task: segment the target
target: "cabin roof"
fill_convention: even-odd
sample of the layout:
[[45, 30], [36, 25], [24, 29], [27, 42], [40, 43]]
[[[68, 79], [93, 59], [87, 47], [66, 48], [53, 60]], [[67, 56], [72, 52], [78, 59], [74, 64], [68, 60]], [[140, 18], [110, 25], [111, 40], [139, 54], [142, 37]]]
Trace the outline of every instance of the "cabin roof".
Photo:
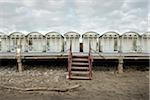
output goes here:
[[83, 35], [83, 36], [86, 35], [100, 35], [96, 32], [92, 31], [87, 31], [89, 32], [85, 32]]
[[129, 35], [136, 35], [140, 36], [139, 33], [133, 31], [129, 31], [124, 33], [120, 36]]
[[70, 31], [64, 34], [64, 36], [65, 36], [69, 35], [67, 36], [76, 35], [80, 36], [80, 34], [76, 32], [72, 31]]
[[24, 36], [26, 35], [20, 32], [13, 32], [9, 34], [10, 37], [14, 35], [23, 36]]
[[47, 36], [49, 35], [52, 36], [55, 35], [53, 36], [58, 36], [58, 35], [62, 37], [63, 37], [59, 32], [51, 31], [53, 32], [49, 32], [44, 35]]
[[1, 32], [0, 31], [0, 35], [7, 35], [5, 33]]
[[39, 32], [29, 32], [31, 33], [27, 34], [27, 37], [31, 35], [38, 35], [45, 36]]
[[114, 31], [109, 31], [104, 33], [99, 37], [104, 37], [110, 35], [108, 36], [112, 35], [115, 35], [119, 37], [120, 36], [119, 33], [118, 33]]

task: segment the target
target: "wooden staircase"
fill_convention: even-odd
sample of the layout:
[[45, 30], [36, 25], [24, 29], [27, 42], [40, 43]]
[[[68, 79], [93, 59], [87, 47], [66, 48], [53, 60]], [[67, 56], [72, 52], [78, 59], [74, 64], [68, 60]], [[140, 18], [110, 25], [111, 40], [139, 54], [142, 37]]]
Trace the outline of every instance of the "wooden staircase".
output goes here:
[[68, 73], [69, 79], [84, 80], [91, 80], [92, 78], [92, 59], [90, 51], [89, 54], [85, 56], [86, 55], [73, 55], [71, 51], [71, 47], [70, 46], [70, 51], [68, 57]]

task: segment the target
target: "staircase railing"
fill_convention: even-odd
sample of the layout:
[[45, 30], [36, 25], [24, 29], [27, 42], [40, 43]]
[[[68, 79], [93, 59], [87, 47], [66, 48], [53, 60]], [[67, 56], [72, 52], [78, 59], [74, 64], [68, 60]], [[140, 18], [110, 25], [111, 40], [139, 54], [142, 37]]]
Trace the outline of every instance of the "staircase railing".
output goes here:
[[91, 49], [92, 51], [91, 46], [91, 42], [89, 40], [89, 52], [88, 57], [89, 69], [89, 78], [92, 79], [92, 65], [93, 59], [91, 53]]
[[72, 60], [72, 40], [70, 40], [70, 45], [68, 57], [68, 68], [69, 76], [69, 80], [71, 77], [71, 72]]

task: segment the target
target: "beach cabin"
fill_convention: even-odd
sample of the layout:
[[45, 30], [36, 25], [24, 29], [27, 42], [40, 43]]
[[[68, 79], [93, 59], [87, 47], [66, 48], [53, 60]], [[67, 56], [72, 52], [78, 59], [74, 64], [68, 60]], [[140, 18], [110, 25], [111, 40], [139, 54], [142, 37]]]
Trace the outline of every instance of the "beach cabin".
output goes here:
[[37, 32], [33, 32], [29, 33], [26, 37], [27, 39], [28, 48], [28, 52], [44, 52], [45, 50], [45, 42], [44, 37], [41, 33]]
[[8, 52], [9, 50], [9, 39], [7, 35], [1, 32], [0, 33], [0, 52]]
[[10, 34], [9, 37], [9, 42], [10, 52], [16, 52], [16, 49], [19, 48], [20, 48], [22, 53], [23, 52], [25, 51], [25, 41], [26, 43], [25, 39], [25, 35], [23, 33], [19, 32], [14, 32]]
[[150, 53], [150, 32], [147, 32], [141, 35], [141, 44], [142, 52], [145, 53]]
[[72, 31], [70, 32], [68, 32], [64, 34], [65, 42], [65, 53], [70, 47], [71, 44], [72, 52], [80, 52], [80, 41], [79, 43], [80, 34]]
[[140, 43], [140, 35], [138, 33], [130, 31], [131, 32], [127, 32], [121, 35], [121, 42], [120, 40], [121, 44], [121, 51], [124, 52], [140, 52], [141, 48]]
[[60, 33], [56, 32], [50, 32], [45, 35], [46, 45], [46, 52], [63, 52], [64, 44], [64, 38]]
[[100, 36], [99, 39], [100, 49], [99, 47], [100, 52], [113, 53], [114, 53], [118, 52], [120, 48], [118, 47], [120, 47], [119, 34], [115, 32], [111, 31], [107, 32]]
[[99, 47], [98, 40], [99, 34], [95, 32], [91, 31], [90, 31], [88, 32], [87, 32], [82, 35], [83, 43], [83, 52], [89, 52], [89, 43], [91, 46], [92, 52], [99, 52]]

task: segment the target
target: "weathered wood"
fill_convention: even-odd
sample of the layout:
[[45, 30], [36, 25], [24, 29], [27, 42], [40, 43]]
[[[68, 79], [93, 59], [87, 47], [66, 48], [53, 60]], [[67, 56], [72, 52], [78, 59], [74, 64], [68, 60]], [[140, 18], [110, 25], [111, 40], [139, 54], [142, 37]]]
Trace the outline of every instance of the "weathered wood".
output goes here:
[[73, 90], [78, 88], [82, 86], [78, 84], [77, 85], [69, 86], [71, 87], [61, 88], [54, 88], [40, 87], [26, 88], [10, 87], [11, 86], [0, 85], [0, 87], [7, 89], [17, 90], [22, 91], [50, 91], [61, 92], [65, 92]]
[[22, 72], [23, 70], [21, 58], [21, 49], [19, 48], [17, 48], [16, 53], [17, 65], [17, 71]]
[[123, 58], [119, 58], [118, 65], [118, 73], [123, 73]]

